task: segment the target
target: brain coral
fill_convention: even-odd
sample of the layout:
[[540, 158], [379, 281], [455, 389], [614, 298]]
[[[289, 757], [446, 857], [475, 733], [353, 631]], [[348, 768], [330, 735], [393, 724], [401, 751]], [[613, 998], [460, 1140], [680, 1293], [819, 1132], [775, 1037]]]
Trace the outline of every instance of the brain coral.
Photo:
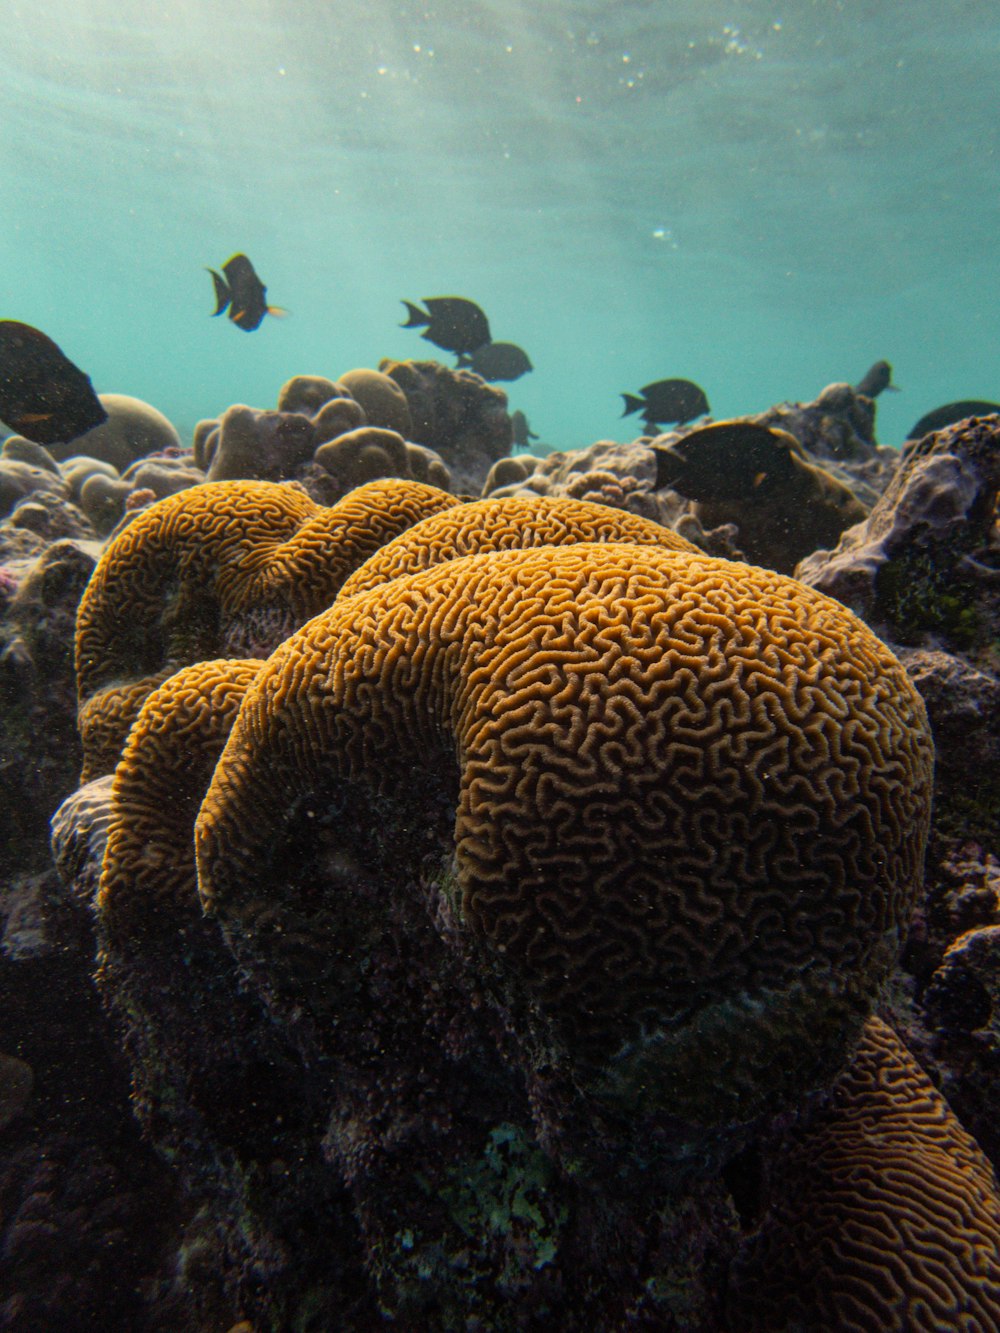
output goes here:
[[193, 819], [242, 698], [263, 664], [259, 659], [229, 659], [200, 662], [173, 674], [147, 697], [133, 728], [113, 780], [112, 810], [97, 902], [103, 932], [131, 948], [138, 932], [175, 931], [198, 916], [193, 857], [189, 851]]
[[935, 1333], [946, 1328], [989, 1333], [1000, 1325], [1000, 1199], [989, 1163], [893, 1031], [878, 1019], [870, 1020], [856, 1059], [837, 1081], [825, 1108], [807, 1129], [793, 1134], [770, 1167], [770, 1203], [763, 1225], [739, 1264], [732, 1299], [733, 1327], [752, 1333], [797, 1329], [835, 1329], [850, 1333]]
[[[335, 1214], [338, 1186], [320, 1155], [319, 1134], [313, 1133], [302, 1068], [255, 994], [243, 985], [216, 923], [203, 917], [197, 897], [192, 835], [194, 816], [245, 691], [263, 664], [257, 660], [214, 660], [179, 670], [147, 699], [131, 731], [108, 801], [108, 833], [97, 899], [98, 986], [120, 1032], [130, 1068], [132, 1111], [203, 1208], [213, 1208], [212, 1226], [235, 1269], [252, 1262], [278, 1301], [289, 1263], [283, 1248], [289, 1235], [322, 1213], [337, 1236], [341, 1254], [350, 1251], [350, 1219]], [[96, 850], [86, 828], [68, 829], [70, 854], [77, 860]], [[294, 1160], [295, 1172], [274, 1173], [261, 1191], [259, 1161]], [[105, 786], [107, 778], [83, 790]]]
[[86, 781], [114, 762], [128, 728], [144, 698], [172, 669], [216, 657], [264, 657], [299, 624], [332, 602], [345, 577], [373, 551], [419, 519], [460, 502], [454, 497], [420, 483], [383, 480], [355, 490], [334, 507], [319, 506], [297, 487], [265, 482], [237, 481], [204, 484], [166, 499], [144, 511], [106, 547], [81, 602], [77, 618], [76, 665]]
[[[837, 604], [771, 571], [648, 546], [583, 544], [467, 556], [339, 600], [275, 651], [248, 692], [203, 804], [196, 830], [200, 893], [273, 994], [335, 1022], [337, 995], [303, 983], [305, 956], [328, 957], [353, 870], [330, 879], [323, 867], [384, 864], [395, 883], [431, 879], [459, 947], [472, 950], [493, 1004], [529, 1037], [539, 1061], [564, 1061], [595, 1094], [707, 1124], [752, 1116], [838, 1069], [892, 961], [917, 892], [928, 819], [932, 751], [922, 704], [896, 659], [853, 615]], [[428, 872], [427, 826], [414, 821], [413, 801], [423, 797], [453, 831]], [[334, 847], [318, 859], [303, 812], [312, 797], [334, 814]]]
[[572, 544], [578, 542], [627, 542], [695, 553], [696, 548], [674, 532], [655, 522], [598, 504], [553, 497], [512, 497], [471, 502], [429, 517], [385, 545], [351, 575], [340, 592], [345, 597], [368, 590], [385, 581], [416, 572], [442, 562], [485, 551]]

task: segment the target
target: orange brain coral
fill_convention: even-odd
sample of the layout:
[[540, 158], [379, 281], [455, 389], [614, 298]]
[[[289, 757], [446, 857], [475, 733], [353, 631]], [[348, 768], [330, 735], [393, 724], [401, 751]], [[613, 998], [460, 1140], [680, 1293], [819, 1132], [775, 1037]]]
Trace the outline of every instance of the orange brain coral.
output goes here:
[[801, 1328], [842, 1330], [846, 1333], [937, 1333], [948, 1328], [990, 1333], [1000, 1327], [1000, 1198], [990, 1164], [895, 1034], [879, 1019], [870, 1020], [857, 1057], [835, 1084], [828, 1104], [808, 1130], [792, 1136], [772, 1167], [772, 1202], [763, 1227], [744, 1257], [731, 1298], [732, 1326], [754, 1333]]
[[199, 915], [191, 840], [194, 817], [245, 693], [263, 665], [260, 660], [232, 659], [201, 662], [175, 673], [148, 696], [132, 728], [113, 781], [112, 814], [97, 904], [104, 932], [126, 949], [138, 932], [175, 931]]
[[111, 767], [142, 700], [163, 678], [164, 670], [215, 657], [266, 656], [286, 635], [332, 601], [348, 574], [387, 541], [423, 517], [461, 502], [430, 486], [391, 479], [360, 487], [331, 508], [315, 504], [299, 487], [247, 480], [201, 484], [158, 502], [140, 514], [105, 550], [81, 601], [77, 619], [76, 662], [86, 780]]
[[472, 941], [495, 1001], [520, 1015], [606, 1096], [647, 1101], [699, 1122], [745, 1118], [825, 1077], [841, 1063], [895, 954], [917, 890], [928, 819], [932, 751], [921, 701], [890, 651], [842, 606], [778, 574], [705, 556], [626, 544], [586, 544], [467, 556], [341, 600], [281, 645], [249, 690], [202, 807], [197, 832], [200, 893], [230, 931], [283, 977], [299, 968], [282, 957], [282, 937], [313, 938], [322, 953], [336, 893], [303, 873], [288, 830], [307, 797], [355, 803], [352, 817], [333, 829], [357, 863], [393, 848], [403, 861], [421, 856], [423, 832], [406, 801], [433, 787], [454, 801], [454, 843], [444, 851], [439, 884], [464, 940]]
[[627, 542], [695, 553], [697, 548], [673, 531], [649, 519], [603, 505], [571, 499], [539, 496], [488, 499], [466, 504], [428, 517], [381, 548], [350, 576], [340, 592], [345, 597], [368, 590], [385, 581], [416, 572], [442, 562], [481, 552], [584, 542]]

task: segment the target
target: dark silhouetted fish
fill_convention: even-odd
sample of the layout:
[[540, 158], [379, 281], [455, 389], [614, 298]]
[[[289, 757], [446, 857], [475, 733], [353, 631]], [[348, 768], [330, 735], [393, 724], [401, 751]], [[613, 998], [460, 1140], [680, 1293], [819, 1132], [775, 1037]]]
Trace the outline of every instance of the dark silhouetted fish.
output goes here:
[[527, 354], [517, 345], [507, 342], [491, 342], [468, 354], [464, 354], [459, 357], [458, 366], [470, 369], [487, 381], [514, 381], [533, 369]]
[[92, 386], [90, 378], [67, 358], [55, 342], [35, 327], [15, 321], [0, 321], [0, 419], [13, 430], [34, 442], [44, 445], [70, 441], [107, 420], [107, 414]]
[[228, 317], [238, 328], [249, 332], [258, 328], [266, 314], [283, 317], [288, 312], [280, 307], [268, 305], [266, 301], [266, 288], [257, 275], [250, 260], [243, 253], [236, 253], [221, 267], [224, 277], [213, 269], [208, 269], [213, 278], [217, 307], [212, 317], [222, 314], [229, 307]]
[[472, 352], [490, 342], [490, 330], [486, 314], [473, 302], [459, 296], [424, 298], [426, 311], [407, 301], [403, 300], [408, 312], [408, 319], [400, 328], [416, 328], [427, 326], [421, 336], [438, 347], [460, 354]]
[[892, 371], [891, 363], [880, 359], [871, 366], [858, 384], [854, 386], [855, 392], [873, 399], [885, 390], [898, 391], [898, 386], [891, 383]]
[[736, 419], [700, 427], [669, 446], [654, 446], [657, 467], [656, 488], [668, 486], [689, 498], [705, 502], [741, 500], [760, 490], [784, 483], [794, 474], [794, 459], [806, 460], [801, 444], [789, 433], [753, 422]]
[[653, 445], [656, 462], [656, 489], [667, 486], [695, 502], [695, 512], [707, 528], [735, 522], [739, 529], [738, 543], [750, 561], [790, 574], [798, 561], [817, 548], [835, 546], [842, 530], [866, 518], [867, 510], [844, 482], [809, 461], [801, 443], [788, 432], [737, 418], [700, 427], [669, 445]]
[[623, 417], [641, 411], [644, 424], [651, 428], [668, 423], [683, 424], [710, 411], [706, 395], [698, 385], [687, 379], [667, 379], [652, 383], [642, 388], [639, 395], [621, 394], [625, 404]]
[[1000, 404], [983, 400], [960, 400], [940, 407], [922, 416], [907, 434], [906, 439], [918, 439], [931, 432], [941, 430], [968, 417], [989, 415], [1000, 412]]
[[523, 448], [527, 447], [530, 441], [539, 439], [539, 436], [532, 431], [525, 415], [522, 410], [516, 410], [511, 416], [513, 435], [513, 444]]

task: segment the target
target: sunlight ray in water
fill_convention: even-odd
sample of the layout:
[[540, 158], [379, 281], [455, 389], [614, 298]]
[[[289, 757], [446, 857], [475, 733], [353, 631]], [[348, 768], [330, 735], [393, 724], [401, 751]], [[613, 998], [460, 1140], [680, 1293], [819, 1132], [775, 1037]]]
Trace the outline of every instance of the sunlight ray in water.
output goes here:
[[[1, 241], [11, 314], [80, 334], [102, 388], [134, 388], [188, 424], [234, 396], [263, 401], [275, 380], [305, 364], [326, 370], [408, 350], [394, 329], [401, 292], [466, 290], [498, 311], [510, 339], [534, 344], [539, 374], [521, 390], [528, 414], [548, 411], [547, 438], [564, 447], [614, 428], [605, 405], [621, 379], [650, 379], [669, 370], [711, 380], [722, 411], [750, 410], [858, 373], [876, 356], [890, 354], [909, 383], [926, 383], [927, 401], [977, 393], [998, 352], [997, 314], [969, 272], [996, 272], [997, 126], [981, 87], [999, 31], [979, 7], [796, 5], [710, 3], [591, 5], [350, 3], [277, 6], [257, 0], [156, 4], [94, 0], [58, 6], [10, 5], [0, 174], [9, 224]], [[234, 358], [202, 318], [201, 264], [239, 247], [255, 253], [296, 318]], [[885, 438], [898, 438], [912, 404], [893, 400], [883, 408]], [[932, 349], [922, 329], [939, 326], [947, 356]]]

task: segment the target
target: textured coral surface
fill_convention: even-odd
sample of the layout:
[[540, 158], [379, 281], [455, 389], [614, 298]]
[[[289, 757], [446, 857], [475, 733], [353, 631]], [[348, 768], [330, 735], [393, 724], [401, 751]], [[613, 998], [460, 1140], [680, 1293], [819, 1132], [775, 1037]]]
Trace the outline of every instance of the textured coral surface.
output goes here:
[[627, 542], [695, 553], [696, 548], [675, 533], [650, 520], [605, 506], [582, 501], [545, 497], [509, 497], [469, 503], [427, 518], [374, 554], [347, 579], [340, 594], [345, 597], [370, 589], [385, 581], [476, 552], [572, 544], [578, 542]]
[[[277, 991], [294, 985], [295, 964], [283, 953], [283, 932], [325, 948], [322, 892], [295, 877], [286, 840], [293, 808], [310, 793], [362, 792], [372, 818], [377, 801], [408, 784], [439, 782], [455, 801], [453, 884], [444, 891], [465, 932], [477, 942], [504, 1003], [532, 1011], [546, 1041], [594, 1070], [607, 1090], [705, 1121], [749, 1116], [835, 1067], [893, 958], [916, 893], [928, 813], [931, 750], [920, 700], [890, 653], [850, 613], [777, 574], [699, 556], [631, 545], [581, 545], [466, 557], [342, 600], [290, 638], [269, 660], [245, 701], [198, 820], [202, 897], [272, 970]], [[378, 817], [381, 838], [394, 838], [390, 801]]]
[[197, 915], [193, 860], [189, 848], [194, 815], [243, 697], [263, 664], [257, 659], [226, 659], [201, 662], [174, 673], [145, 700], [115, 774], [108, 837], [97, 905], [105, 931], [123, 942], [141, 931], [160, 929], [172, 933]]
[[836, 1329], [851, 1333], [932, 1333], [949, 1328], [988, 1333], [996, 1329], [1000, 1304], [1000, 1197], [988, 1162], [891, 1028], [875, 1018], [868, 1023], [858, 1055], [834, 1085], [827, 1105], [807, 1129], [792, 1136], [771, 1166], [770, 1207], [763, 1227], [738, 1266], [732, 1325], [752, 1333], [796, 1329]]
[[141, 701], [164, 677], [164, 671], [221, 655], [263, 657], [304, 620], [329, 604], [350, 572], [381, 545], [422, 517], [459, 503], [453, 496], [419, 483], [385, 479], [358, 489], [333, 508], [317, 505], [298, 487], [265, 482], [237, 481], [206, 484], [162, 501], [139, 515], [105, 550], [81, 603], [77, 624], [76, 663], [87, 780], [112, 765]]

